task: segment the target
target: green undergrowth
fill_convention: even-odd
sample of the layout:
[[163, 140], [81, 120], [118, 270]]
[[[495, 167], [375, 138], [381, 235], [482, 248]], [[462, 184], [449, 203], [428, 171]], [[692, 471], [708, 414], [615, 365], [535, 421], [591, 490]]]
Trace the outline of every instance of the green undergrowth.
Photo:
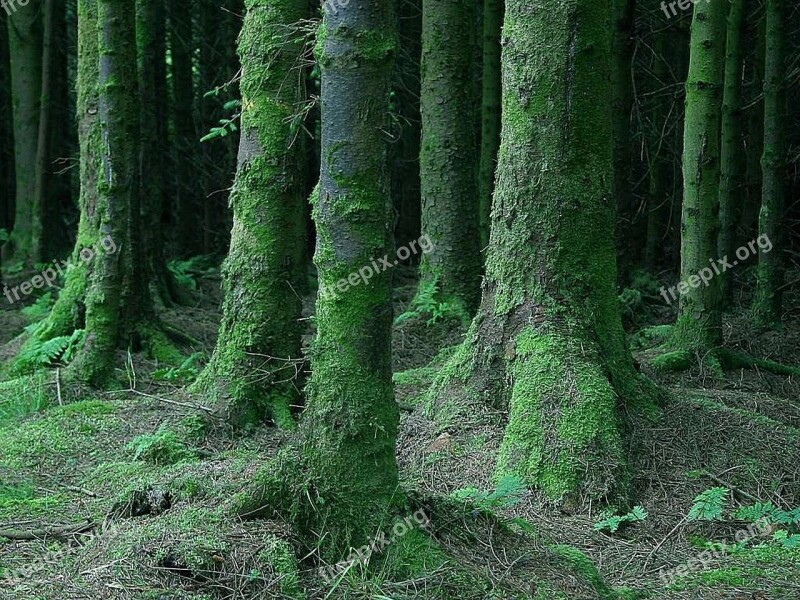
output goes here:
[[744, 590], [761, 590], [769, 598], [793, 598], [797, 592], [797, 574], [800, 570], [800, 548], [788, 549], [774, 543], [741, 548], [727, 548], [724, 554], [720, 553], [719, 558], [705, 569], [690, 570], [666, 588], [677, 592], [690, 591], [699, 595], [711, 590], [718, 594], [740, 592]]
[[87, 400], [61, 406], [55, 406], [40, 414], [23, 421], [7, 421], [0, 429], [0, 466], [12, 470], [26, 470], [38, 465], [44, 468], [74, 460], [75, 456], [85, 460], [89, 457], [102, 454], [103, 449], [98, 446], [98, 440], [105, 434], [113, 435], [119, 428], [121, 424], [114, 414], [114, 406], [98, 400]]
[[12, 420], [22, 418], [45, 409], [56, 401], [56, 387], [54, 378], [49, 377], [46, 372], [39, 372], [32, 375], [20, 377], [0, 383], [0, 427]]

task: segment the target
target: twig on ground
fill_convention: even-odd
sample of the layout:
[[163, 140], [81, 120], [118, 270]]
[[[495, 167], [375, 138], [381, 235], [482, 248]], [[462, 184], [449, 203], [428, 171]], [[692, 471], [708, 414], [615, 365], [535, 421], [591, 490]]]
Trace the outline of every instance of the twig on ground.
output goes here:
[[57, 538], [80, 533], [85, 533], [95, 528], [96, 524], [92, 522], [89, 522], [78, 525], [55, 526], [26, 531], [22, 530], [0, 530], [0, 537], [11, 540], [20, 541], [33, 540], [47, 538]]

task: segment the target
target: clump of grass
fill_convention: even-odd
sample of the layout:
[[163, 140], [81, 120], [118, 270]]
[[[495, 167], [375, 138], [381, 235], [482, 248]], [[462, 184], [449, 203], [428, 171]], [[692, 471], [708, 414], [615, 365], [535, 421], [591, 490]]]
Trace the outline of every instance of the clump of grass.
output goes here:
[[163, 424], [153, 435], [141, 435], [135, 438], [126, 446], [126, 450], [132, 454], [133, 460], [144, 461], [159, 466], [168, 466], [191, 460], [196, 458], [196, 453], [186, 445], [182, 438]]
[[46, 409], [52, 404], [54, 393], [52, 382], [49, 381], [45, 373], [38, 373], [33, 375], [18, 378], [5, 382], [0, 382], [0, 426], [11, 420], [21, 418]]

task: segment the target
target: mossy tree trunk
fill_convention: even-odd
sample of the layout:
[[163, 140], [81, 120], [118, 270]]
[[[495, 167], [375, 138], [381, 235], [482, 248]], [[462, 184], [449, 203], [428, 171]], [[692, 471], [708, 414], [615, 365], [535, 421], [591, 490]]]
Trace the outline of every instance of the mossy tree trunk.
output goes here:
[[433, 407], [439, 416], [449, 413], [444, 407], [462, 394], [470, 401], [508, 408], [509, 419], [497, 466], [497, 476], [516, 473], [554, 502], [576, 503], [585, 498], [609, 498], [624, 491], [627, 478], [617, 410], [621, 403], [646, 400], [653, 390], [636, 372], [625, 341], [616, 294], [612, 141], [610, 0], [507, 0], [503, 44], [503, 129], [482, 304], [464, 343], [433, 387]]
[[16, 260], [27, 260], [32, 259], [34, 223], [34, 204], [36, 181], [35, 165], [37, 161], [42, 74], [42, 53], [43, 43], [42, 20], [42, 0], [32, 0], [24, 5], [16, 3], [7, 18], [10, 67], [14, 143], [15, 185], [16, 192], [13, 230], [10, 241], [5, 248], [8, 257], [12, 257]]
[[123, 319], [121, 315], [125, 269], [137, 251], [131, 247], [130, 224], [133, 217], [131, 207], [138, 204], [138, 174], [139, 126], [138, 81], [136, 74], [135, 6], [127, 0], [98, 0], [98, 52], [99, 56], [98, 90], [99, 137], [90, 141], [88, 161], [99, 156], [98, 189], [99, 233], [125, 244], [114, 253], [106, 253], [99, 257], [90, 275], [85, 296], [86, 312], [86, 337], [83, 347], [70, 368], [79, 380], [101, 385], [111, 373]]
[[[733, 257], [736, 249], [737, 233], [746, 164], [744, 150], [742, 98], [744, 50], [744, 24], [745, 0], [732, 0], [728, 18], [722, 117], [719, 202], [720, 228], [718, 247], [719, 257]], [[727, 272], [721, 276], [721, 291], [723, 304], [730, 304], [732, 297], [732, 272]]]
[[478, 246], [477, 155], [474, 114], [475, 100], [474, 96], [473, 49], [475, 22], [475, 2], [458, 0], [423, 0], [423, 14], [421, 82], [422, 142], [420, 157], [422, 206], [422, 232], [430, 238], [434, 249], [422, 257], [420, 291], [435, 287], [439, 301], [454, 307], [457, 313], [472, 314], [479, 300], [480, 255]]
[[686, 293], [681, 295], [680, 311], [673, 334], [673, 343], [681, 352], [704, 353], [720, 346], [722, 342], [720, 303], [720, 280], [712, 270], [711, 262], [717, 258], [720, 161], [720, 138], [725, 62], [726, 23], [729, 5], [726, 1], [695, 4], [691, 32], [689, 73], [686, 85], [686, 112], [684, 130], [683, 172], [684, 192], [682, 213], [681, 282], [696, 281], [699, 273], [711, 271], [712, 276], [700, 285], [685, 285]]
[[772, 325], [780, 323], [782, 307], [782, 289], [785, 270], [783, 260], [785, 229], [785, 195], [787, 155], [786, 134], [786, 57], [787, 41], [786, 37], [788, 14], [785, 0], [766, 0], [766, 44], [764, 90], [764, 140], [762, 161], [762, 201], [759, 222], [759, 233], [770, 241], [769, 246], [759, 244], [758, 270], [757, 274], [758, 280], [753, 309], [754, 320], [761, 325]]
[[504, 13], [504, 0], [483, 0], [482, 71], [482, 101], [481, 106], [482, 128], [479, 173], [479, 217], [480, 249], [484, 249], [488, 246], [490, 227], [492, 195], [494, 191], [495, 177], [500, 142], [501, 124], [501, 50], [500, 39]]
[[282, 426], [291, 426], [290, 408], [299, 404], [301, 383], [301, 298], [306, 273], [305, 262], [304, 155], [292, 118], [303, 96], [304, 71], [300, 65], [305, 45], [298, 27], [308, 14], [305, 0], [246, 0], [247, 11], [239, 41], [239, 51], [243, 69], [241, 83], [243, 110], [238, 170], [231, 198], [234, 215], [230, 251], [223, 268], [224, 294], [223, 317], [213, 358], [193, 388], [195, 392], [209, 394], [223, 418], [236, 427], [270, 418]]
[[314, 201], [313, 215], [317, 228], [317, 246], [314, 260], [320, 277], [316, 319], [318, 329], [311, 353], [311, 378], [308, 388], [308, 403], [302, 424], [302, 453], [312, 485], [308, 532], [322, 533], [319, 542], [323, 557], [340, 559], [350, 546], [358, 547], [389, 523], [400, 499], [395, 451], [399, 412], [393, 396], [391, 365], [392, 286], [390, 269], [383, 270], [368, 281], [343, 288], [340, 283], [392, 251], [391, 204], [385, 125], [388, 115], [390, 86], [397, 44], [394, 4], [391, 0], [353, 0], [326, 13], [316, 44], [322, 84], [321, 128], [322, 160], [319, 186]]
[[157, 321], [150, 301], [147, 272], [141, 244], [141, 228], [139, 197], [139, 126], [140, 112], [136, 58], [134, 6], [126, 0], [80, 0], [78, 6], [78, 50], [77, 100], [81, 164], [81, 218], [73, 257], [66, 273], [65, 285], [50, 315], [32, 333], [25, 344], [35, 344], [83, 330], [83, 342], [65, 376], [98, 386], [104, 384], [112, 374], [116, 349], [120, 346], [136, 351], [145, 346], [153, 358], [168, 363], [175, 363], [181, 356], [168, 342]]
[[69, 335], [74, 331], [85, 329], [85, 312], [84, 297], [90, 273], [97, 267], [97, 257], [87, 262], [80, 258], [81, 249], [96, 247], [101, 238], [100, 231], [103, 215], [98, 192], [100, 174], [99, 153], [101, 138], [100, 123], [98, 111], [99, 101], [99, 64], [97, 18], [97, 0], [79, 0], [77, 6], [78, 24], [77, 97], [76, 103], [80, 159], [80, 193], [79, 197], [80, 219], [75, 249], [65, 276], [65, 283], [50, 314], [37, 329], [33, 337], [42, 341]]

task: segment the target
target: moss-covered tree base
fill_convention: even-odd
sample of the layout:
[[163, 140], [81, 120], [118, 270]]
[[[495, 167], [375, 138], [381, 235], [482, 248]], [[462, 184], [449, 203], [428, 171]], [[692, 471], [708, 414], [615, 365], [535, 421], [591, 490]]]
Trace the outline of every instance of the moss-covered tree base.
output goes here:
[[216, 415], [223, 422], [236, 430], [268, 421], [283, 429], [295, 429], [295, 422], [292, 416], [292, 410], [298, 403], [300, 395], [292, 380], [265, 385], [263, 379], [269, 377], [269, 372], [243, 371], [240, 366], [247, 363], [247, 357], [241, 356], [239, 361], [223, 361], [216, 355], [203, 371], [198, 379], [190, 388], [190, 393], [203, 398], [205, 403], [215, 408]]
[[630, 410], [654, 411], [661, 394], [650, 381], [636, 372], [632, 364], [604, 355], [591, 328], [568, 327], [545, 318], [529, 305], [515, 311], [512, 317], [479, 315], [464, 343], [441, 372], [430, 393], [428, 406], [430, 414], [442, 427], [453, 428], [466, 421], [474, 421], [476, 407], [483, 405], [494, 411], [507, 412], [508, 416], [495, 476], [518, 475], [550, 502], [574, 507], [590, 500], [624, 503], [628, 480], [622, 438], [624, 427], [618, 415], [620, 405]]

